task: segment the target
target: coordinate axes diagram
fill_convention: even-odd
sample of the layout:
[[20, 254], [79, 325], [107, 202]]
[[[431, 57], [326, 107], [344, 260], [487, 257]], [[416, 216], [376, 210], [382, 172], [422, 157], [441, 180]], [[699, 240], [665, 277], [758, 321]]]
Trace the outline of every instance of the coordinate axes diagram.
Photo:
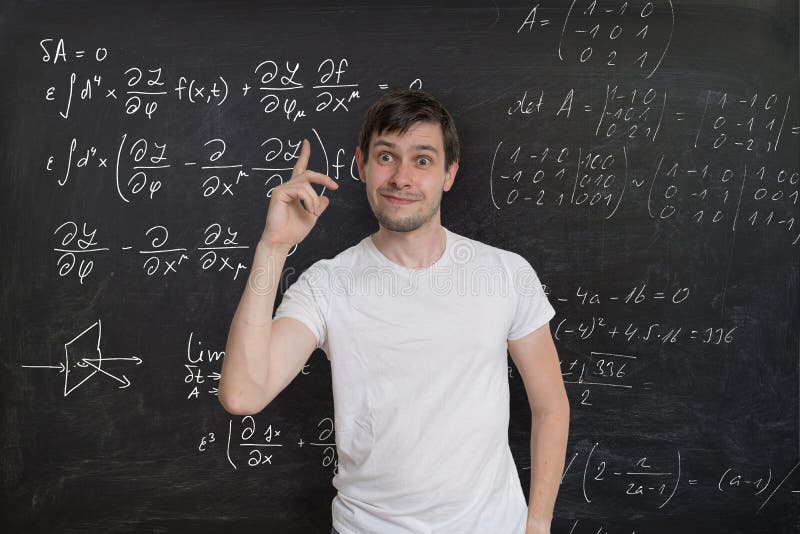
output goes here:
[[64, 396], [67, 396], [96, 375], [103, 375], [115, 381], [120, 389], [129, 387], [131, 383], [125, 374], [117, 376], [104, 367], [104, 363], [115, 361], [132, 362], [136, 365], [140, 365], [142, 361], [138, 356], [124, 357], [104, 357], [100, 347], [102, 335], [102, 327], [101, 320], [99, 319], [64, 345], [64, 361], [54, 365], [21, 365], [25, 368], [55, 369], [64, 374]]

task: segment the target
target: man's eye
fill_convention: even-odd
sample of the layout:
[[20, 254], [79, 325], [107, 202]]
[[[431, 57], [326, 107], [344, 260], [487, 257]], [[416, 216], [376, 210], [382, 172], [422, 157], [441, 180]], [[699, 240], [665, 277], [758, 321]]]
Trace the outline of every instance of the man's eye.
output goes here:
[[426, 166], [430, 164], [430, 162], [429, 158], [425, 157], [421, 157], [419, 158], [418, 159], [418, 164], [424, 166]]
[[379, 154], [378, 159], [384, 162], [388, 162], [392, 160], [392, 156], [389, 154], [384, 152], [384, 153]]

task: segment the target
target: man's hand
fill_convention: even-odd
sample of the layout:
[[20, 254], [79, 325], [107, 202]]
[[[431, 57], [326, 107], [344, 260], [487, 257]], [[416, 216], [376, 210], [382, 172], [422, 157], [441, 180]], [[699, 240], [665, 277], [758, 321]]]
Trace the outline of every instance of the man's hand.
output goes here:
[[315, 183], [334, 189], [338, 189], [338, 183], [327, 175], [306, 169], [310, 156], [310, 143], [304, 138], [299, 157], [293, 169], [290, 180], [276, 187], [272, 191], [266, 222], [261, 241], [270, 246], [288, 249], [305, 238], [316, 223], [317, 219], [325, 210], [329, 204], [329, 198], [316, 194], [311, 184]]

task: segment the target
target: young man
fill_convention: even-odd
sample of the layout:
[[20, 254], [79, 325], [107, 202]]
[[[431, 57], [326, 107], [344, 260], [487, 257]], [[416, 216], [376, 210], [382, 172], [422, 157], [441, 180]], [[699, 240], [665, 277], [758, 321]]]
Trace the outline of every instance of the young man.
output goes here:
[[[219, 390], [220, 401], [229, 412], [240, 415], [259, 412], [295, 378], [315, 348], [323, 348], [332, 366], [335, 432], [339, 463], [333, 482], [338, 491], [332, 505], [334, 531], [342, 534], [381, 533], [548, 534], [564, 462], [570, 411], [548, 322], [555, 315], [530, 264], [521, 256], [455, 234], [440, 225], [440, 203], [443, 192], [451, 189], [458, 169], [459, 143], [451, 115], [432, 96], [419, 91], [396, 90], [385, 93], [367, 112], [355, 152], [359, 174], [380, 229], [333, 258], [314, 262], [286, 292], [273, 318], [271, 312], [288, 249], [305, 238], [329, 204], [329, 198], [316, 195], [311, 183], [337, 190], [338, 184], [327, 176], [306, 169], [311, 147], [305, 140], [290, 180], [273, 190], [263, 235], [258, 245], [248, 283], [231, 324]], [[527, 506], [508, 442], [509, 395], [507, 349], [522, 377], [532, 409], [530, 502]]]

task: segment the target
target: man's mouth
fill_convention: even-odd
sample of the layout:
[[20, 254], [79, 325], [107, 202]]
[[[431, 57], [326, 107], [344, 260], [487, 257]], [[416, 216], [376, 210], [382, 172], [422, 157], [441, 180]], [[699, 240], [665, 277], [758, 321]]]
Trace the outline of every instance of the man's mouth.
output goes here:
[[382, 195], [389, 203], [399, 205], [404, 205], [412, 203], [416, 200], [414, 199], [409, 199], [400, 197], [396, 197], [389, 195]]

